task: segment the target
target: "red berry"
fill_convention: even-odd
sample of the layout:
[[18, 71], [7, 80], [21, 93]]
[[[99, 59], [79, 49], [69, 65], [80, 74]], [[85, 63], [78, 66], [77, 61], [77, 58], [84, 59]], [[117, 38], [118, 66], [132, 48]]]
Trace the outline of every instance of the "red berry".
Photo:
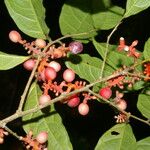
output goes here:
[[85, 103], [81, 103], [78, 107], [78, 110], [80, 114], [84, 116], [88, 114], [89, 110], [89, 106]]
[[116, 106], [121, 110], [125, 110], [127, 108], [127, 104], [125, 100], [121, 99], [116, 102]]
[[50, 67], [54, 68], [56, 72], [60, 71], [61, 67], [61, 66], [58, 62], [54, 61], [52, 61], [47, 65]]
[[36, 39], [35, 41], [35, 45], [40, 48], [44, 48], [46, 46], [46, 42], [42, 39]]
[[32, 71], [35, 65], [35, 60], [34, 59], [30, 59], [26, 61], [23, 63], [24, 68], [29, 71]]
[[101, 89], [100, 90], [99, 92], [100, 96], [101, 96], [106, 99], [109, 99], [110, 98], [112, 94], [112, 90], [110, 88], [106, 87]]
[[45, 144], [43, 143], [47, 142], [48, 138], [48, 133], [44, 131], [41, 132], [37, 135], [36, 140], [41, 144]]
[[69, 99], [67, 104], [68, 106], [73, 108], [79, 105], [80, 101], [80, 98], [76, 95], [75, 95], [70, 98]]
[[55, 69], [51, 67], [47, 67], [45, 70], [45, 79], [48, 80], [54, 80], [56, 78], [57, 74], [55, 70], [53, 70]]
[[70, 69], [66, 69], [63, 74], [63, 79], [67, 82], [72, 82], [75, 78], [75, 73]]
[[69, 45], [70, 50], [73, 54], [77, 54], [82, 52], [83, 51], [83, 47], [82, 43], [81, 43], [77, 41], [73, 41], [75, 42], [71, 42]]
[[44, 94], [40, 96], [39, 99], [39, 104], [42, 105], [46, 104], [46, 103], [50, 102], [51, 98], [49, 95], [44, 95]]
[[9, 38], [12, 42], [16, 43], [20, 41], [21, 39], [21, 35], [16, 31], [14, 30], [9, 33]]

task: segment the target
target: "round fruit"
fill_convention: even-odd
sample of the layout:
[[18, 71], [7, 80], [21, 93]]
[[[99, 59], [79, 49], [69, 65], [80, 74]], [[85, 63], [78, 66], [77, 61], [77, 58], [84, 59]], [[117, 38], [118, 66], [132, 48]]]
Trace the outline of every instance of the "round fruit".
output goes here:
[[100, 90], [99, 92], [100, 96], [101, 96], [106, 99], [109, 99], [110, 98], [112, 94], [112, 90], [110, 88], [106, 87], [101, 89]]
[[73, 108], [79, 105], [80, 101], [80, 98], [76, 95], [74, 96], [73, 96], [70, 98], [69, 99], [67, 105], [72, 108]]
[[121, 110], [125, 110], [127, 108], [127, 104], [125, 100], [121, 99], [116, 103], [116, 106]]
[[21, 35], [16, 31], [14, 30], [9, 33], [9, 38], [12, 42], [16, 43], [20, 41], [21, 39]]
[[30, 59], [26, 61], [23, 63], [24, 68], [29, 71], [32, 71], [35, 65], [35, 60], [34, 59]]
[[50, 102], [51, 98], [49, 95], [44, 95], [44, 94], [40, 96], [39, 99], [39, 104], [42, 105], [46, 104], [46, 103]]
[[54, 80], [56, 78], [57, 74], [55, 70], [53, 70], [55, 69], [51, 67], [47, 67], [45, 70], [45, 79], [48, 80]]
[[35, 45], [40, 48], [44, 48], [46, 46], [46, 42], [42, 39], [36, 39], [35, 41]]
[[67, 82], [72, 82], [75, 78], [75, 73], [70, 69], [66, 69], [63, 74], [63, 79]]
[[70, 50], [73, 54], [77, 54], [82, 52], [83, 51], [83, 47], [82, 43], [81, 43], [77, 41], [73, 41], [75, 42], [71, 42], [69, 45]]
[[89, 112], [89, 107], [86, 103], [82, 103], [78, 106], [78, 110], [80, 114], [84, 116], [88, 114]]
[[56, 72], [60, 71], [61, 67], [61, 66], [58, 62], [54, 61], [52, 61], [47, 65], [50, 67], [54, 68]]
[[37, 135], [36, 140], [41, 144], [45, 144], [43, 143], [47, 142], [48, 138], [48, 133], [44, 131], [41, 132]]

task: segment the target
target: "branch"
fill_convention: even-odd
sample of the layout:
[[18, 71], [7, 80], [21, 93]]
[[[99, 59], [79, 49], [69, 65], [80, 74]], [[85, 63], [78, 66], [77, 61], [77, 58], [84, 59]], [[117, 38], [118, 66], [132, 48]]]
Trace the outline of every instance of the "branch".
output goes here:
[[80, 33], [74, 34], [70, 34], [69, 36], [69, 34], [55, 40], [47, 44], [48, 45], [44, 48], [43, 52], [46, 52], [48, 48], [52, 45], [56, 43], [60, 43], [61, 45], [61, 40], [71, 37], [78, 36], [87, 35], [92, 32], [96, 31], [96, 29], [92, 30], [91, 30], [87, 32]]
[[19, 140], [20, 140], [20, 136], [19, 136], [14, 132], [6, 126], [4, 126], [4, 129], [9, 133], [15, 137]]
[[19, 102], [18, 111], [17, 109], [18, 113], [20, 111], [22, 111], [23, 105], [28, 92], [30, 86], [35, 74], [35, 72], [40, 61], [40, 56], [38, 56], [38, 58], [34, 67], [32, 71], [28, 81], [26, 85], [23, 93], [21, 97], [20, 104]]
[[108, 52], [109, 50], [109, 43], [110, 39], [113, 34], [117, 29], [118, 27], [122, 22], [120, 21], [115, 27], [112, 31], [107, 38], [106, 48], [104, 56], [104, 59], [102, 65], [100, 74], [100, 78], [102, 78], [103, 74], [106, 61]]
[[29, 114], [32, 113], [36, 112], [50, 105], [59, 101], [61, 101], [66, 98], [70, 96], [84, 91], [88, 91], [89, 89], [90, 88], [96, 84], [99, 83], [104, 82], [111, 79], [121, 75], [127, 75], [129, 70], [133, 69], [131, 68], [133, 67], [130, 67], [123, 70], [124, 71], [117, 72], [117, 73], [104, 78], [98, 80], [82, 88], [71, 92], [66, 94], [62, 94], [58, 97], [55, 98], [48, 103], [45, 103], [47, 104], [41, 106], [41, 105], [35, 107], [31, 109], [24, 111], [18, 111], [14, 114], [0, 121], [0, 127], [2, 127], [6, 125], [8, 123], [16, 119]]
[[140, 121], [150, 126], [150, 122], [147, 120], [142, 119], [135, 116], [130, 113], [127, 112], [122, 110], [119, 108], [112, 102], [102, 97], [98, 94], [95, 93], [89, 89], [88, 92], [94, 95], [98, 98], [99, 98], [104, 102], [110, 105], [111, 106], [112, 106], [118, 110], [120, 112], [121, 112], [127, 116], [128, 116], [128, 119], [130, 117]]

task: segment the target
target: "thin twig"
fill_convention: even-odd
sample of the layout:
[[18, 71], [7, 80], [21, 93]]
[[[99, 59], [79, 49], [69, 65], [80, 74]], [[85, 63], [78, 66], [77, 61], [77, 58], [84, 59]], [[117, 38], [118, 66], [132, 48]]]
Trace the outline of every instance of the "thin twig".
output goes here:
[[19, 140], [20, 140], [20, 136], [19, 136], [14, 132], [6, 126], [4, 126], [4, 129], [9, 133], [15, 137]]
[[32, 71], [28, 81], [25, 87], [23, 94], [22, 94], [18, 109], [17, 111], [22, 111], [23, 105], [28, 92], [30, 86], [35, 74], [35, 72], [40, 61], [40, 56], [38, 56], [36, 63]]
[[51, 42], [47, 44], [48, 45], [44, 48], [43, 52], [46, 52], [49, 47], [56, 43], [60, 43], [61, 41], [61, 40], [71, 37], [79, 36], [86, 35], [92, 32], [96, 31], [96, 29], [94, 30], [92, 30], [88, 32], [79, 33], [75, 34], [66, 35]]
[[110, 39], [115, 31], [116, 31], [118, 27], [122, 22], [120, 21], [115, 27], [112, 31], [107, 38], [106, 47], [105, 51], [104, 58], [102, 65], [100, 74], [100, 78], [104, 77], [103, 76], [103, 74], [104, 70], [107, 57], [107, 56], [109, 49], [109, 43]]

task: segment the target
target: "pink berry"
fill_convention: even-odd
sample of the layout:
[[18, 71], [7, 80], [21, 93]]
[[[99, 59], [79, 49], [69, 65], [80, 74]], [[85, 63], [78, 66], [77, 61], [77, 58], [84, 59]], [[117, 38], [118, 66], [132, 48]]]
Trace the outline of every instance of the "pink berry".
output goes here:
[[72, 108], [73, 108], [79, 105], [80, 101], [80, 98], [76, 95], [75, 95], [70, 98], [69, 99], [67, 105]]
[[35, 65], [35, 60], [34, 59], [30, 59], [26, 61], [23, 63], [24, 68], [29, 71], [32, 71]]
[[78, 110], [80, 114], [84, 116], [88, 114], [89, 110], [89, 106], [85, 103], [81, 103], [78, 107]]
[[9, 33], [9, 38], [12, 42], [16, 43], [20, 41], [21, 39], [21, 35], [16, 31], [14, 30]]
[[48, 80], [54, 80], [56, 78], [57, 74], [55, 70], [53, 70], [55, 69], [51, 67], [47, 67], [45, 70], [45, 79]]
[[121, 99], [117, 102], [116, 101], [116, 106], [121, 110], [125, 110], [127, 108], [127, 104], [125, 100]]
[[66, 69], [63, 74], [63, 79], [67, 82], [72, 82], [75, 78], [75, 73], [70, 69]]
[[44, 48], [46, 46], [46, 42], [42, 39], [36, 39], [35, 41], [35, 45], [40, 48]]
[[39, 104], [42, 105], [46, 104], [46, 103], [50, 102], [51, 98], [49, 95], [44, 95], [44, 94], [40, 96], [39, 99]]
[[112, 94], [112, 90], [110, 88], [106, 87], [101, 89], [100, 90], [99, 92], [100, 96], [101, 96], [106, 99], [109, 99], [110, 98]]
[[54, 68], [56, 72], [60, 71], [61, 67], [61, 66], [58, 62], [54, 61], [52, 61], [47, 65], [50, 67]]
[[48, 138], [48, 133], [44, 131], [41, 132], [37, 135], [36, 140], [41, 144], [45, 144], [43, 143], [47, 142]]
[[73, 54], [77, 54], [82, 52], [83, 51], [83, 47], [82, 43], [81, 43], [77, 41], [73, 41], [75, 42], [71, 42], [69, 45], [70, 50]]

